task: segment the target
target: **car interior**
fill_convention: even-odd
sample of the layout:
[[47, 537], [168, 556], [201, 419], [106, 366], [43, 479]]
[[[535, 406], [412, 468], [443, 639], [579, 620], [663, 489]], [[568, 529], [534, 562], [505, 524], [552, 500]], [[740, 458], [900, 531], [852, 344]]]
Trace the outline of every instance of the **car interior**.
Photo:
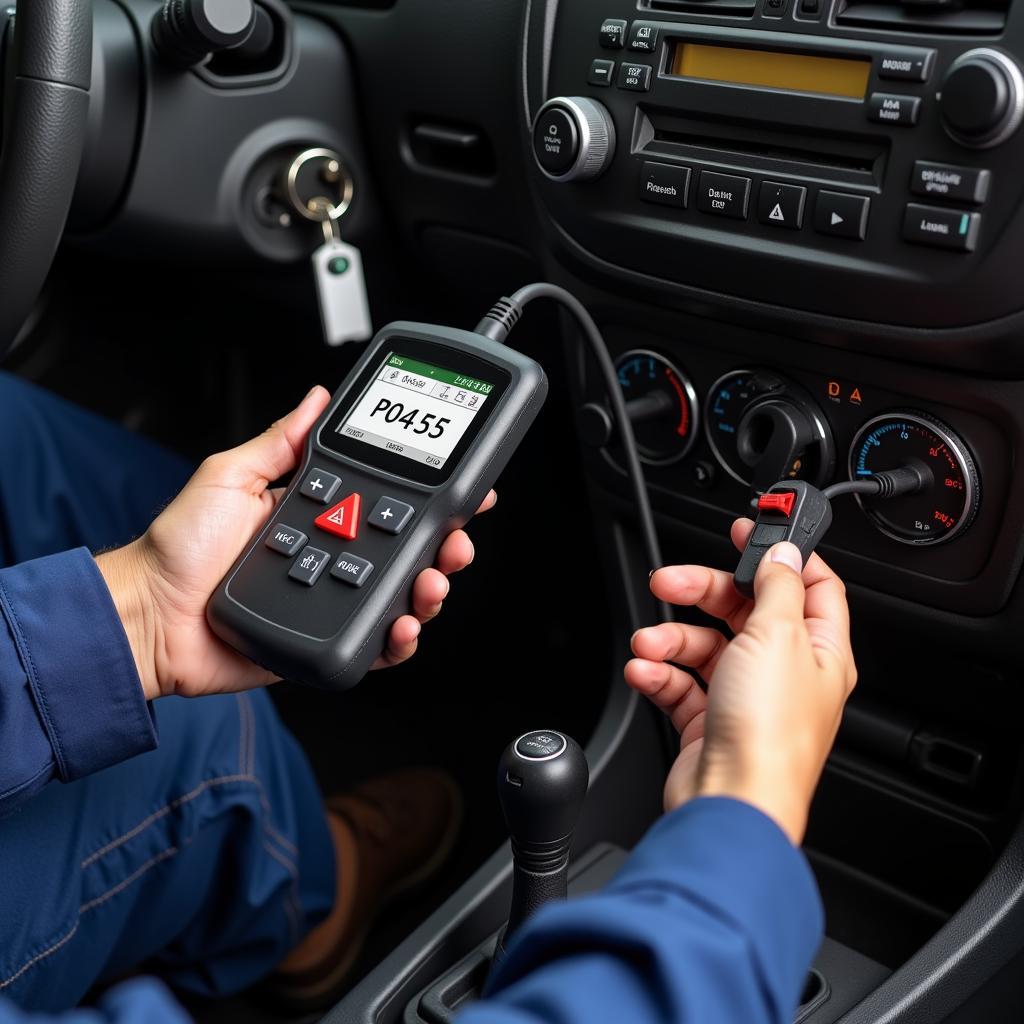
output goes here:
[[[918, 460], [938, 468], [920, 491], [882, 503], [862, 494], [839, 498], [819, 551], [847, 582], [859, 679], [814, 803], [805, 848], [824, 900], [827, 933], [797, 1012], [800, 1024], [1018, 1022], [1024, 1012], [1024, 852], [1020, 681], [1024, 483], [1013, 476], [1024, 439], [1024, 130], [1024, 0], [62, 0], [20, 0], [1, 9], [0, 342], [4, 368], [196, 460], [261, 431], [317, 382], [334, 391], [361, 357], [369, 334], [332, 329], [331, 279], [362, 272], [373, 330], [397, 319], [471, 330], [497, 299], [537, 280], [559, 285], [581, 301], [603, 334], [632, 427], [663, 562], [737, 566], [728, 526], [779, 479], [826, 487]], [[591, 775], [568, 862], [570, 894], [601, 887], [661, 812], [661, 789], [679, 739], [621, 679], [632, 632], [662, 615], [648, 589], [648, 547], [615, 404], [576, 319], [553, 302], [534, 304], [509, 343], [545, 368], [549, 399], [498, 482], [498, 506], [469, 526], [477, 552], [411, 661], [341, 694], [285, 683], [271, 692], [328, 794], [396, 765], [438, 764], [457, 778], [469, 808], [456, 853], [439, 880], [384, 913], [327, 1024], [445, 1024], [480, 994], [512, 899], [513, 859], [494, 777], [502, 750], [530, 730], [559, 730], [583, 747]], [[188, 1007], [198, 1021], [286, 1021], [258, 991]]]

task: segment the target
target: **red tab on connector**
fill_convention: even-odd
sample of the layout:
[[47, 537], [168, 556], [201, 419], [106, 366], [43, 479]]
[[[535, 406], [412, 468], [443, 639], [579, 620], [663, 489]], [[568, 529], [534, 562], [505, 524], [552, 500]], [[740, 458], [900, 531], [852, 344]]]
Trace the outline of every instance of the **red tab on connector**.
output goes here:
[[796, 496], [795, 492], [790, 491], [784, 492], [772, 492], [763, 494], [758, 498], [757, 507], [759, 511], [779, 511], [787, 517], [791, 516]]

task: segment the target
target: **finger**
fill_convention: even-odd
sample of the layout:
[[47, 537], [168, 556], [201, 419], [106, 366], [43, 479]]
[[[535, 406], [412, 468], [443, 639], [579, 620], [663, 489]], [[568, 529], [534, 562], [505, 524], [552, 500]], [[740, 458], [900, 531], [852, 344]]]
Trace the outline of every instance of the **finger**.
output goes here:
[[848, 689], [852, 689], [856, 681], [856, 670], [850, 635], [850, 616], [845, 587], [842, 581], [821, 558], [814, 556], [804, 573], [805, 584], [810, 579], [806, 593], [804, 612], [812, 645], [820, 665], [824, 659], [833, 658], [837, 660]]
[[732, 574], [702, 566], [685, 565], [663, 567], [652, 574], [650, 586], [652, 593], [660, 599], [678, 605], [696, 607], [709, 614], [728, 623], [733, 630], [741, 628], [749, 609], [749, 602], [735, 590]]
[[495, 490], [491, 489], [477, 510], [476, 514], [481, 514], [493, 508], [497, 501], [497, 495]]
[[766, 553], [759, 566], [754, 579], [754, 607], [747, 621], [747, 629], [772, 627], [773, 631], [783, 624], [803, 626], [806, 591], [806, 586], [802, 577], [803, 563], [802, 555], [796, 546], [787, 541], [772, 546]]
[[[834, 573], [817, 553], [812, 553], [805, 566], [803, 572], [804, 581], [808, 588], [821, 579], [835, 577]], [[743, 550], [755, 525], [753, 521], [747, 518], [739, 518], [733, 524], [731, 530], [731, 538], [734, 545], [739, 551]]]
[[458, 572], [467, 567], [472, 562], [475, 555], [475, 548], [467, 533], [461, 530], [455, 530], [447, 537], [438, 553], [437, 566], [441, 573], [448, 575]]
[[450, 584], [445, 575], [436, 569], [428, 568], [419, 574], [414, 583], [412, 598], [413, 615], [422, 623], [430, 620], [440, 612], [442, 604], [449, 591]]
[[754, 528], [755, 524], [750, 518], [742, 517], [734, 521], [730, 529], [730, 538], [735, 548], [739, 551], [743, 551]]
[[624, 668], [624, 677], [629, 686], [645, 696], [668, 715], [675, 729], [682, 734], [696, 717], [706, 710], [707, 698], [690, 673], [669, 664], [641, 659], [631, 659]]
[[680, 732], [680, 742], [681, 748], [686, 748], [704, 737], [707, 718], [707, 711], [706, 707], [707, 699], [706, 695], [702, 694], [705, 698], [705, 707], [692, 716]]
[[419, 621], [411, 615], [404, 615], [394, 622], [390, 632], [387, 648], [375, 661], [371, 667], [372, 670], [394, 666], [408, 659], [415, 653], [418, 643], [418, 638], [421, 628]]
[[633, 636], [631, 645], [633, 652], [637, 657], [653, 661], [669, 661], [695, 669], [706, 679], [713, 671], [718, 659], [727, 646], [727, 640], [721, 632], [711, 628], [670, 622], [638, 630]]
[[[232, 450], [223, 464], [239, 480], [248, 479], [275, 480], [293, 470], [300, 460], [306, 436], [330, 401], [330, 394], [318, 384], [309, 392], [298, 406], [258, 436]], [[218, 457], [214, 456], [215, 465]]]
[[[806, 588], [803, 611], [810, 640], [820, 665], [823, 658], [836, 660], [850, 690], [856, 683], [856, 671], [850, 635], [850, 618], [844, 583], [818, 554], [812, 553], [803, 569], [802, 576]], [[734, 522], [731, 533], [733, 542], [739, 551], [744, 548], [755, 524], [750, 520], [741, 518]]]

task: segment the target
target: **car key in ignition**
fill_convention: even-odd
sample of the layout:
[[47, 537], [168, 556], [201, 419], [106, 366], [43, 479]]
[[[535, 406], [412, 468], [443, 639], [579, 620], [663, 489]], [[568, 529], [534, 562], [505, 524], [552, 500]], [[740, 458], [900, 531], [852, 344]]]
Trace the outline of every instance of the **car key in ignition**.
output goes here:
[[351, 205], [354, 194], [354, 181], [340, 155], [326, 147], [303, 150], [289, 164], [284, 177], [284, 194], [290, 206], [303, 218], [318, 223], [323, 229], [324, 242], [316, 248], [311, 257], [325, 341], [330, 346], [369, 339], [373, 333], [361, 253], [358, 248], [342, 239], [338, 222]]

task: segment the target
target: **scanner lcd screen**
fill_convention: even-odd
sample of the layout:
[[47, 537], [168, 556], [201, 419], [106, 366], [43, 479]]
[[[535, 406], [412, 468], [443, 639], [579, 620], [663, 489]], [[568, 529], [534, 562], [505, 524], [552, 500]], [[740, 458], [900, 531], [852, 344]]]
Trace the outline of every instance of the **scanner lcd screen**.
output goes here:
[[448, 369], [410, 358], [398, 352], [392, 352], [348, 415], [335, 430], [339, 434], [438, 469], [444, 465], [491, 396], [493, 385]]

